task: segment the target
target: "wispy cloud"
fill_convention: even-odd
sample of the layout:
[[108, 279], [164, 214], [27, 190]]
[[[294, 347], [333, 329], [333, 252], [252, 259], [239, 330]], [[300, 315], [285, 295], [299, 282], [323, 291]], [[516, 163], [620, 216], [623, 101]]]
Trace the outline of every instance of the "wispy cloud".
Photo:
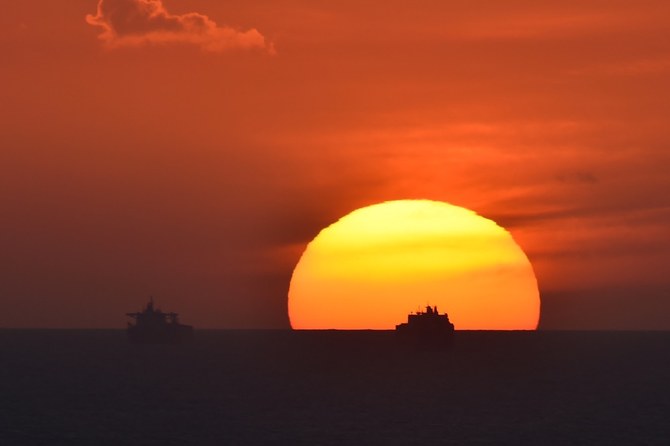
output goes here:
[[615, 29], [637, 25], [637, 18], [629, 16], [625, 17], [612, 13], [598, 12], [540, 11], [535, 13], [529, 12], [523, 13], [517, 12], [513, 14], [497, 12], [497, 15], [472, 18], [461, 23], [453, 29], [454, 35], [461, 38], [478, 40], [483, 39], [517, 39], [547, 37], [555, 37], [596, 33], [605, 31], [610, 32]]
[[663, 74], [670, 71], [670, 55], [666, 53], [647, 58], [617, 61], [616, 63], [596, 64], [580, 69], [575, 69], [567, 73], [573, 75], [610, 76], [625, 76], [630, 77]]
[[86, 15], [86, 21], [91, 25], [101, 27], [103, 31], [98, 37], [111, 47], [130, 46], [138, 46], [150, 44], [185, 43], [196, 45], [207, 51], [220, 52], [233, 49], [264, 49], [273, 53], [273, 47], [257, 29], [242, 31], [226, 26], [221, 26], [207, 16], [196, 12], [176, 15], [168, 12], [161, 0], [99, 0], [96, 15]]

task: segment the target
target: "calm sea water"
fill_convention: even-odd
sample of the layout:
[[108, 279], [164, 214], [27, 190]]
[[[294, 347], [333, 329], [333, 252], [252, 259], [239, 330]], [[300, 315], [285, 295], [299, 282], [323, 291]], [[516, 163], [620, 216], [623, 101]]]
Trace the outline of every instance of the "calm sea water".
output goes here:
[[171, 346], [128, 345], [123, 331], [0, 331], [0, 445], [181, 445], [185, 444], [244, 445], [549, 444], [670, 444], [670, 332], [458, 332], [455, 344], [449, 351], [415, 350], [398, 346], [390, 332], [198, 331], [194, 344]]

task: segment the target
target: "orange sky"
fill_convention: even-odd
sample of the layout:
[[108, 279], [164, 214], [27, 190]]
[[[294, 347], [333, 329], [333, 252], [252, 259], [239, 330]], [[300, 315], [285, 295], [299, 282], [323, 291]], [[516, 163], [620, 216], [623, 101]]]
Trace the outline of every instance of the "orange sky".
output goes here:
[[670, 328], [670, 280], [666, 273], [670, 258], [670, 149], [670, 4], [665, 1], [559, 1], [386, 2], [382, 8], [357, 2], [164, 0], [154, 15], [125, 20], [141, 0], [105, 0], [114, 17], [96, 17], [97, 0], [0, 2], [0, 105], [0, 327], [119, 327], [125, 312], [138, 309], [148, 294], [198, 327], [287, 327], [286, 294], [292, 269], [304, 247], [322, 228], [360, 206], [400, 198], [430, 198], [470, 208], [509, 229], [534, 264], [543, 298], [541, 328]]

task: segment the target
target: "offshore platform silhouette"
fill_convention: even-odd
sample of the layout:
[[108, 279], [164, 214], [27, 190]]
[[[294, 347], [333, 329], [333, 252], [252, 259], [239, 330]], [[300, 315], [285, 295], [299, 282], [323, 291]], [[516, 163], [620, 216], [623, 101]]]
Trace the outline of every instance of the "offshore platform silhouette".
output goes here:
[[135, 323], [129, 322], [127, 328], [127, 334], [130, 341], [134, 343], [157, 343], [172, 344], [190, 341], [193, 337], [193, 327], [179, 323], [178, 314], [173, 312], [167, 313], [163, 312], [159, 309], [154, 307], [154, 302], [152, 297], [142, 312], [126, 313], [126, 315], [134, 319]]

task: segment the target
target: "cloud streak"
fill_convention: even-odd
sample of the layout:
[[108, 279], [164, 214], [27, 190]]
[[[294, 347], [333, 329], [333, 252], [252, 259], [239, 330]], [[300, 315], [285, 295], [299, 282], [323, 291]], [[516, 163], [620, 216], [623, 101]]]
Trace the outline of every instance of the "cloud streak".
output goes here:
[[86, 15], [86, 23], [102, 28], [99, 38], [112, 48], [127, 46], [141, 46], [151, 44], [185, 43], [195, 45], [206, 51], [219, 52], [236, 49], [262, 49], [273, 53], [273, 47], [260, 32], [253, 28], [246, 31], [241, 31], [225, 26], [220, 26], [206, 15], [194, 12], [179, 15], [168, 12], [161, 0], [99, 0], [96, 15]]

